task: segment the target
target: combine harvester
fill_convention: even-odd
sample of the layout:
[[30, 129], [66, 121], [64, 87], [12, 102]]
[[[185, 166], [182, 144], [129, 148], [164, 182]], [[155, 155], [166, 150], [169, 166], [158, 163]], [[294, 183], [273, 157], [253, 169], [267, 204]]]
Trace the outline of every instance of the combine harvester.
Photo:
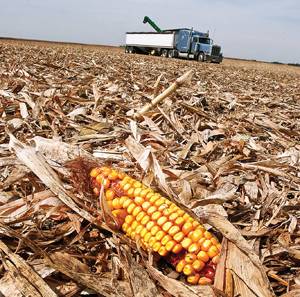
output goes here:
[[135, 53], [157, 55], [172, 58], [182, 58], [198, 60], [202, 62], [206, 61], [218, 63], [222, 62], [223, 57], [221, 51], [221, 47], [217, 45], [213, 44], [213, 40], [209, 36], [209, 32], [205, 33], [186, 28], [162, 30], [148, 17], [146, 15], [142, 23], [149, 23], [156, 32], [126, 32], [126, 42], [125, 53]]

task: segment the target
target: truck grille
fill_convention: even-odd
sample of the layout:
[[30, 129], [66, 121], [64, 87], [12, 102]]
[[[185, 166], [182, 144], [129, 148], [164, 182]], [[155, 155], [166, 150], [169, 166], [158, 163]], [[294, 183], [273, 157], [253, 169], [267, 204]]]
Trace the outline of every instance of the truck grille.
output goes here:
[[213, 45], [212, 47], [212, 51], [211, 55], [214, 56], [219, 56], [221, 48], [220, 47], [220, 46]]

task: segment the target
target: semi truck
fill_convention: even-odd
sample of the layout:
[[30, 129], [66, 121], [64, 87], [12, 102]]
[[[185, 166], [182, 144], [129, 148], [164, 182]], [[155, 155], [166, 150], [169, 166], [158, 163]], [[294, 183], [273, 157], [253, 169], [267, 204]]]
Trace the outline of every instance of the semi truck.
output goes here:
[[222, 63], [223, 57], [220, 46], [213, 43], [213, 41], [209, 36], [209, 32], [201, 32], [187, 28], [182, 28], [162, 30], [146, 15], [142, 23], [149, 23], [156, 32], [126, 32], [126, 38], [125, 53], [135, 53], [157, 55], [172, 58], [179, 58], [194, 59], [202, 62], [207, 61], [207, 62]]

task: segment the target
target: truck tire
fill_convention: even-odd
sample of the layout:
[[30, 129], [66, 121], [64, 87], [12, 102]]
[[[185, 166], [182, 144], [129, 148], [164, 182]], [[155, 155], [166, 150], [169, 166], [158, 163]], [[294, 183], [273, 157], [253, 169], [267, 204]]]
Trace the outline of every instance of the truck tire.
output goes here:
[[168, 58], [174, 58], [174, 51], [173, 50], [169, 50], [168, 53]]
[[200, 52], [198, 56], [198, 61], [200, 62], [204, 62], [205, 56], [204, 58], [204, 53], [202, 52]]
[[168, 50], [167, 49], [163, 49], [161, 53], [161, 56], [164, 57], [168, 57]]
[[128, 47], [128, 53], [132, 54], [133, 52], [134, 54], [134, 48], [132, 47]]

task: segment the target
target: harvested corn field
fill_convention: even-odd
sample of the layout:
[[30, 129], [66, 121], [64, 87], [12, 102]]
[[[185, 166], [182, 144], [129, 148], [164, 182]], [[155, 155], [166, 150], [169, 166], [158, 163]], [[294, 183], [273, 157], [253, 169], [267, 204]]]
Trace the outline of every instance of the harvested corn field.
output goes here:
[[5, 296], [77, 296], [81, 294], [93, 296], [295, 296], [300, 294], [299, 192], [300, 188], [300, 68], [289, 66], [227, 59], [220, 65], [124, 53], [121, 48], [0, 40], [0, 47], [0, 190], [0, 234], [1, 266], [0, 292]]

